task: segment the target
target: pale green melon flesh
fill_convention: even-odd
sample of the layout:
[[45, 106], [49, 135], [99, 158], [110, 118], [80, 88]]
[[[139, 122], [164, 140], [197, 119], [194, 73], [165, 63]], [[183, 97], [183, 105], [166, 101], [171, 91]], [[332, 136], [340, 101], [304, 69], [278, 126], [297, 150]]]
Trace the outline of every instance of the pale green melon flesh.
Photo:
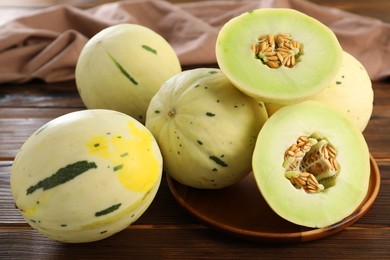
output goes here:
[[[247, 94], [265, 102], [274, 102], [282, 104], [289, 104], [302, 100], [320, 92], [335, 76], [340, 68], [342, 57], [342, 49], [334, 33], [327, 27], [313, 18], [292, 9], [260, 9], [245, 13], [233, 19], [224, 25], [219, 34], [216, 45], [216, 53], [218, 64], [221, 69], [233, 83], [237, 87]], [[304, 44], [304, 53], [301, 57], [302, 61], [292, 68], [283, 67], [276, 69], [271, 69], [254, 56], [251, 45], [256, 43], [258, 36], [271, 33], [275, 34], [282, 33], [289, 33], [296, 40]]]
[[[315, 101], [306, 101], [298, 104], [284, 107], [276, 112], [264, 125], [258, 137], [252, 161], [254, 175], [258, 186], [263, 196], [272, 209], [279, 215], [289, 221], [299, 225], [310, 227], [324, 227], [337, 223], [354, 212], [364, 199], [368, 189], [370, 172], [369, 151], [363, 136], [357, 127], [344, 115], [330, 107]], [[310, 136], [314, 134], [319, 137], [326, 138], [338, 152], [336, 158], [340, 166], [340, 171], [335, 185], [317, 193], [307, 193], [302, 189], [296, 189], [284, 175], [285, 171], [283, 167], [284, 155], [287, 148], [296, 141], [299, 136]]]

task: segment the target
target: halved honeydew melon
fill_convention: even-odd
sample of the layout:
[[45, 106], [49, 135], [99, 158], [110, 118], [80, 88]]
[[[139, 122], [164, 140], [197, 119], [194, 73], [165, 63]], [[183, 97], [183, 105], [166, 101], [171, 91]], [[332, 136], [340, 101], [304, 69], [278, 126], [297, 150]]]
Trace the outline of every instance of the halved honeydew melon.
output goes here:
[[[318, 93], [327, 86], [339, 70], [342, 58], [342, 49], [334, 33], [327, 27], [319, 21], [300, 12], [290, 9], [274, 9], [270, 8], [251, 11], [234, 18], [225, 24], [219, 33], [216, 45], [216, 55], [219, 66], [236, 87], [247, 94], [265, 102], [272, 102], [282, 104], [289, 104], [304, 100]], [[259, 38], [269, 35], [273, 37], [276, 46], [277, 38], [286, 34], [290, 35], [293, 41], [299, 42], [300, 48], [294, 48], [298, 53], [294, 59], [294, 66], [280, 66], [276, 68], [269, 67], [265, 62], [265, 60], [258, 57], [265, 53], [254, 54], [253, 46], [259, 44]], [[277, 45], [273, 50], [275, 53]]]
[[254, 175], [258, 186], [263, 196], [272, 209], [279, 215], [289, 221], [299, 225], [316, 228], [324, 227], [337, 223], [354, 212], [362, 202], [368, 190], [370, 173], [370, 161], [368, 147], [362, 134], [356, 126], [341, 112], [325, 104], [315, 101], [306, 101], [298, 104], [283, 107], [267, 120], [259, 133], [252, 161]]

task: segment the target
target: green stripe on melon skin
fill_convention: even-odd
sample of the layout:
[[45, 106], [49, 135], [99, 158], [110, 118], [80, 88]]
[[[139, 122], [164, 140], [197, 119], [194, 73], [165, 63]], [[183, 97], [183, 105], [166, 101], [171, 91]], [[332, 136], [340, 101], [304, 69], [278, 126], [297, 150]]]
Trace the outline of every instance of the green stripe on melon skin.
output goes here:
[[114, 63], [115, 65], [125, 77], [129, 79], [134, 85], [138, 85], [138, 82], [130, 75], [116, 59], [108, 52], [107, 53], [110, 58]]
[[40, 181], [36, 184], [29, 187], [26, 192], [26, 195], [32, 194], [32, 193], [41, 188], [44, 190], [47, 190], [63, 184], [73, 179], [79, 175], [86, 172], [91, 169], [97, 168], [97, 165], [93, 162], [89, 162], [85, 160], [83, 161], [79, 161], [75, 163], [71, 164], [59, 169], [56, 173]]
[[209, 156], [209, 159], [213, 160], [213, 161], [223, 167], [228, 167], [228, 164], [227, 164], [222, 160], [216, 156]]
[[157, 55], [157, 50], [154, 49], [149, 46], [146, 45], [142, 45], [142, 48], [156, 55]]
[[160, 183], [156, 183], [153, 188], [149, 190], [140, 198], [131, 205], [127, 207], [124, 204], [121, 211], [116, 211], [116, 214], [112, 214], [108, 215], [104, 218], [100, 218], [96, 217], [92, 222], [81, 226], [80, 229], [81, 231], [103, 227], [110, 225], [112, 226], [112, 223], [116, 222], [116, 223], [123, 219], [128, 219], [129, 214], [131, 214], [130, 219], [131, 217], [131, 222], [128, 222], [128, 226], [129, 225], [137, 220], [140, 216], [138, 210], [144, 211], [146, 210], [145, 206], [148, 204], [143, 204], [143, 202], [149, 200], [153, 199], [156, 193]]
[[119, 170], [123, 168], [123, 164], [118, 165], [114, 166], [113, 170], [114, 172]]
[[122, 154], [121, 153], [120, 157], [124, 157], [128, 156], [128, 152], [126, 152]]
[[99, 211], [95, 213], [95, 216], [98, 217], [109, 214], [110, 213], [111, 213], [116, 210], [119, 209], [122, 204], [120, 203], [113, 205], [103, 210]]
[[49, 126], [47, 125], [46, 125], [42, 127], [36, 131], [35, 135], [38, 135], [39, 134]]

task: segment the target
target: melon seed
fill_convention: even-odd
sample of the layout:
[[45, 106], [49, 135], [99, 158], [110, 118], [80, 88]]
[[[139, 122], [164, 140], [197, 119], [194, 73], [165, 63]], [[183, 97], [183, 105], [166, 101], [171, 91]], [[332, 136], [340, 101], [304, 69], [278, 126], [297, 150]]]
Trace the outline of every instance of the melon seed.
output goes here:
[[290, 68], [294, 67], [300, 59], [300, 57], [303, 53], [303, 44], [298, 41], [294, 40], [289, 34], [285, 33], [280, 33], [275, 36], [274, 34], [266, 34], [259, 36], [257, 42], [250, 46], [256, 58], [261, 60], [263, 64], [265, 64], [269, 67], [275, 69], [282, 67], [282, 66]]
[[321, 184], [321, 181], [336, 177], [340, 171], [340, 167], [336, 159], [337, 153], [336, 149], [325, 139], [303, 136], [297, 138], [296, 143], [287, 148], [284, 155], [284, 161], [283, 166], [286, 170], [285, 177], [288, 178], [292, 185], [299, 189], [302, 188], [309, 193], [316, 193], [328, 188]]

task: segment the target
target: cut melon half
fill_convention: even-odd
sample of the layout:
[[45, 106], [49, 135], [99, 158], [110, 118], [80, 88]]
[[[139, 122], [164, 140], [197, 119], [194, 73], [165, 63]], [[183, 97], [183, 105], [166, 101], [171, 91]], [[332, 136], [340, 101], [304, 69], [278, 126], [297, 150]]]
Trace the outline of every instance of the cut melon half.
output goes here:
[[354, 212], [363, 201], [368, 191], [370, 172], [370, 162], [368, 146], [361, 132], [344, 114], [325, 104], [315, 101], [306, 101], [295, 105], [283, 107], [267, 120], [259, 133], [254, 152], [252, 164], [255, 178], [262, 195], [272, 209], [281, 217], [295, 224], [309, 227], [318, 228], [332, 225], [342, 220]]
[[216, 54], [218, 65], [235, 86], [247, 94], [265, 102], [273, 102], [281, 104], [291, 104], [308, 98], [318, 93], [323, 89], [333, 80], [340, 68], [343, 54], [342, 49], [334, 33], [326, 26], [314, 18], [292, 9], [277, 8], [266, 8], [247, 12], [232, 19], [223, 26], [219, 33], [216, 44]]

